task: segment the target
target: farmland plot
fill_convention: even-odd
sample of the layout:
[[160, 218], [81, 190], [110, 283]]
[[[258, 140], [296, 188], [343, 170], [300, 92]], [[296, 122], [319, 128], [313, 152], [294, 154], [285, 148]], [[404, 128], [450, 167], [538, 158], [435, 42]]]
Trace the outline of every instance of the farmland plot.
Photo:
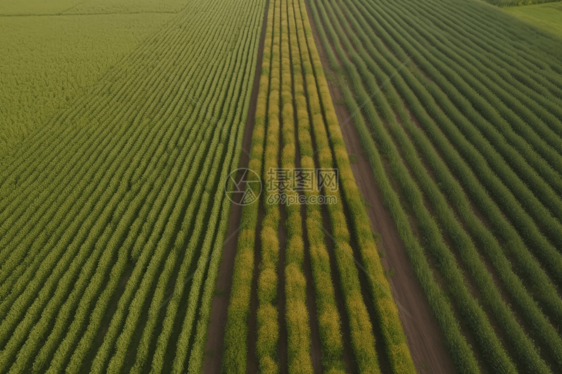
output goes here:
[[[7, 1], [0, 3], [0, 220], [0, 374], [37, 372], [272, 373], [400, 373], [431, 372], [550, 373], [562, 371], [562, 252], [562, 41], [487, 4], [470, 0], [175, 0]], [[383, 220], [394, 245], [383, 249], [381, 235], [372, 231]]]
[[110, 67], [129, 54], [147, 37], [163, 27], [171, 14], [121, 14], [123, 15], [71, 16], [32, 16], [10, 17], [0, 16], [0, 42], [2, 49], [0, 56], [0, 150], [0, 159], [9, 151], [13, 151], [24, 139], [42, 126], [48, 119], [59, 111], [72, 105], [77, 97], [88, 93], [92, 87]]
[[27, 136], [0, 174], [0, 372], [74, 372], [198, 372], [202, 358], [208, 311], [231, 203], [222, 190], [229, 171], [239, 163], [240, 145], [247, 111], [264, 8], [264, 1], [192, 1], [161, 28], [108, 70], [88, 92], [73, 98], [72, 104], [48, 117], [38, 130]]
[[555, 3], [551, 3], [520, 7], [514, 7], [516, 6], [502, 8], [502, 10], [524, 21], [536, 26], [541, 29], [550, 33], [554, 34], [559, 37], [562, 37], [562, 2], [557, 2]]
[[561, 41], [522, 24], [486, 5], [470, 1], [431, 1], [309, 0], [318, 36], [351, 113], [355, 113], [354, 122], [378, 185], [394, 220], [416, 274], [445, 338], [445, 343], [458, 372], [559, 372], [562, 368], [562, 339], [560, 328], [562, 300], [559, 293], [561, 269], [562, 197], [562, 89]]
[[[305, 170], [338, 168], [340, 175], [341, 191], [315, 186], [312, 191], [320, 190], [324, 196], [334, 195], [336, 203], [320, 205], [308, 202], [304, 205], [284, 203], [274, 198], [280, 195], [287, 197], [287, 201], [310, 197], [313, 192], [278, 186], [266, 189], [260, 201], [244, 208], [241, 221], [249, 223], [240, 232], [226, 327], [223, 369], [230, 374], [257, 370], [268, 373], [287, 372], [350, 372], [373, 373], [381, 372], [381, 361], [395, 372], [415, 372], [401, 324], [377, 251], [373, 234], [353, 176], [310, 27], [304, 1], [294, 0], [272, 0], [269, 4], [262, 70], [250, 158], [249, 168], [265, 181], [273, 170]], [[367, 274], [371, 277], [364, 284], [359, 280]], [[364, 265], [357, 266], [353, 259]]]

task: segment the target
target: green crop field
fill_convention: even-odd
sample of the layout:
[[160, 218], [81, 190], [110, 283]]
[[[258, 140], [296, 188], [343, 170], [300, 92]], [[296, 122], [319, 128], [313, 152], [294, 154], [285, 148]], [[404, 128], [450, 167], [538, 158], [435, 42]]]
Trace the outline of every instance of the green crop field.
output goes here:
[[479, 2], [431, 0], [422, 1], [310, 0], [311, 9], [330, 64], [338, 75], [347, 106], [351, 112], [362, 111], [354, 120], [374, 173], [406, 247], [407, 252], [444, 336], [449, 353], [458, 372], [559, 372], [562, 368], [562, 339], [559, 328], [562, 320], [562, 300], [558, 292], [561, 280], [562, 258], [562, 67], [561, 63], [562, 41], [542, 34]]
[[[267, 191], [261, 205], [255, 204], [245, 207], [242, 218], [250, 224], [243, 228], [239, 241], [225, 335], [224, 370], [228, 373], [244, 373], [255, 355], [261, 373], [312, 373], [320, 371], [335, 373], [358, 371], [363, 373], [380, 372], [380, 361], [388, 362], [394, 372], [413, 373], [415, 369], [388, 282], [385, 277], [376, 248], [375, 240], [352, 172], [308, 19], [304, 0], [271, 0], [269, 6], [262, 70], [249, 165], [266, 179], [269, 170], [277, 168], [339, 168], [342, 191], [331, 192], [324, 188], [325, 195], [334, 194], [337, 203], [325, 207], [309, 203], [304, 210], [298, 205], [280, 206], [268, 203], [272, 196], [280, 192], [277, 188]], [[368, 272], [373, 275], [368, 288], [362, 290], [360, 279], [363, 275], [356, 267], [353, 260], [355, 251]], [[251, 295], [253, 272], [257, 272], [257, 310], [251, 309]], [[311, 339], [320, 340], [321, 363], [317, 353], [311, 357]], [[256, 334], [255, 353], [248, 350], [248, 335]], [[316, 313], [311, 313], [306, 299], [311, 296], [315, 297]], [[377, 352], [375, 339], [381, 339], [388, 349]], [[334, 288], [340, 288], [343, 307], [337, 304]], [[354, 364], [344, 361], [344, 350], [350, 350]], [[307, 293], [307, 282], [312, 282], [313, 295]], [[351, 220], [346, 221], [345, 209], [350, 209]], [[256, 250], [260, 259], [259, 265], [253, 262]], [[284, 301], [279, 300], [278, 289], [285, 294]], [[256, 327], [248, 328], [250, 319], [256, 321]], [[375, 338], [372, 325], [382, 333]], [[303, 190], [302, 197], [310, 196], [313, 192]], [[356, 240], [356, 251], [351, 248], [352, 238]], [[371, 308], [375, 310], [376, 319], [368, 313]], [[308, 275], [304, 269], [307, 263], [310, 268]], [[297, 190], [288, 195], [299, 196]], [[259, 220], [261, 208], [264, 216]]]
[[124, 14], [120, 15], [94, 16], [0, 17], [0, 40], [3, 52], [0, 56], [0, 84], [2, 88], [0, 95], [0, 158], [8, 149], [12, 149], [33, 132], [58, 111], [72, 106], [77, 96], [87, 94], [108, 69], [134, 50], [148, 36], [164, 25], [169, 15]]
[[524, 21], [536, 26], [541, 29], [556, 35], [562, 38], [562, 2], [556, 2], [552, 3], [533, 5], [518, 7], [506, 7], [501, 9], [504, 11]]
[[0, 374], [7, 373], [394, 373], [562, 373], [562, 39], [558, 38], [560, 3], [501, 8], [476, 0], [0, 0]]
[[[137, 14], [33, 16], [31, 35], [24, 29], [2, 60], [10, 58], [10, 88], [27, 101], [3, 97], [15, 109], [3, 116], [9, 129], [29, 122], [24, 139], [6, 153], [0, 176], [0, 347], [0, 372], [118, 372], [128, 370], [178, 371], [192, 369], [201, 359], [196, 348], [205, 342], [205, 319], [221, 252], [215, 250], [224, 239], [230, 205], [222, 188], [232, 165], [238, 165], [239, 148], [249, 104], [264, 6], [264, 1], [193, 1], [177, 6], [177, 1], [162, 9], [176, 9], [168, 15], [141, 13]], [[29, 16], [2, 18], [2, 28], [28, 20]], [[108, 13], [116, 9], [135, 10], [133, 1], [124, 1], [121, 7], [109, 6]], [[94, 2], [91, 9], [102, 10], [107, 2]], [[63, 7], [55, 6], [42, 12], [59, 12]], [[36, 99], [34, 95], [46, 95], [44, 102]], [[148, 13], [155, 5], [147, 1]], [[188, 278], [196, 267], [201, 270]]]

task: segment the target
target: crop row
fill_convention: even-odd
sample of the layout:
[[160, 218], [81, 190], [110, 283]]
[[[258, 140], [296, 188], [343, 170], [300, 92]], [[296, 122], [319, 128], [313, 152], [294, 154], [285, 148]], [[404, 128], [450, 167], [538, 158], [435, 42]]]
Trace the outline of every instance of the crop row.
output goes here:
[[[330, 258], [325, 240], [329, 240], [325, 235], [318, 223], [323, 221], [321, 208], [316, 204], [307, 204], [305, 222], [314, 289], [322, 357], [322, 365], [325, 372], [338, 373], [345, 373], [345, 366], [343, 362], [343, 339], [341, 331], [342, 318], [336, 305], [334, 285], [330, 264]], [[295, 1], [289, 3], [289, 30], [292, 59], [293, 94], [295, 103], [298, 138], [298, 144], [300, 155], [300, 167], [311, 169], [315, 168], [314, 152], [308, 107], [304, 83], [303, 69], [305, 65], [301, 62], [303, 52], [307, 53], [302, 25], [298, 24], [296, 16], [300, 10]], [[313, 191], [304, 191], [305, 196], [311, 196]], [[317, 179], [315, 180], [314, 191], [318, 189]]]
[[[227, 324], [223, 369], [228, 372], [246, 371], [249, 333], [247, 326], [250, 317], [251, 291], [254, 266], [258, 268], [257, 293], [258, 300], [256, 352], [261, 372], [276, 372], [280, 371], [278, 351], [280, 332], [279, 318], [286, 318], [289, 372], [311, 372], [310, 341], [310, 323], [318, 323], [323, 369], [332, 372], [344, 372], [342, 324], [347, 324], [356, 367], [359, 372], [379, 372], [378, 354], [387, 355], [395, 372], [415, 372], [414, 366], [394, 301], [378, 255], [370, 225], [353, 176], [312, 33], [304, 1], [277, 1], [270, 3], [265, 46], [250, 165], [255, 165], [267, 181], [269, 169], [302, 167], [307, 168], [338, 168], [343, 193], [323, 190], [324, 195], [335, 195], [337, 203], [325, 207], [309, 204], [303, 209], [296, 205], [279, 206], [268, 203], [268, 197], [279, 192], [294, 194], [298, 192], [270, 190], [260, 200], [264, 216], [261, 222], [260, 242], [256, 240], [258, 204], [245, 207], [243, 213], [252, 226], [240, 234]], [[306, 282], [313, 282], [317, 321], [310, 321], [306, 300]], [[373, 322], [381, 328], [385, 351], [376, 352]], [[369, 273], [368, 288], [362, 291], [359, 271], [355, 261], [360, 262]], [[302, 271], [307, 249], [310, 255], [312, 279], [307, 279]], [[278, 230], [281, 223], [287, 228], [286, 248], [280, 248]], [[343, 309], [338, 310], [335, 287], [341, 288]], [[278, 269], [281, 265], [285, 269], [284, 285], [279, 284]], [[260, 263], [254, 263], [254, 250], [261, 250]], [[285, 302], [285, 316], [279, 316], [278, 305]], [[329, 255], [327, 241], [333, 241], [334, 255]], [[358, 243], [358, 260], [351, 246], [354, 240]], [[284, 264], [279, 263], [280, 250], [286, 250]], [[369, 316], [366, 302], [371, 303], [375, 315]], [[280, 287], [284, 288], [286, 300], [280, 301]], [[281, 221], [280, 209], [287, 211], [287, 217]], [[304, 191], [304, 196], [310, 196], [312, 191]]]
[[[278, 292], [278, 265], [280, 246], [278, 233], [280, 216], [280, 207], [276, 204], [263, 204], [264, 213], [260, 234], [261, 254], [257, 284], [258, 305], [257, 314], [257, 337], [256, 348], [260, 372], [269, 373], [275, 373], [279, 371], [279, 365], [277, 355], [277, 350], [279, 335], [279, 319], [277, 306]], [[281, 55], [281, 24], [282, 14], [280, 1], [272, 4], [274, 9], [274, 18], [272, 32], [272, 43], [269, 92], [267, 114], [267, 125], [265, 137], [265, 142], [262, 180], [267, 180], [267, 174], [270, 170], [279, 168], [281, 123], [280, 96], [282, 74], [280, 61]], [[264, 195], [264, 202], [272, 195], [280, 192], [279, 188], [265, 188]]]
[[[237, 247], [227, 321], [225, 332], [225, 351], [223, 355], [223, 368], [226, 373], [237, 373], [246, 371], [247, 356], [248, 320], [250, 312], [250, 298], [254, 268], [254, 251], [256, 244], [259, 204], [249, 204], [243, 208], [241, 220], [243, 226], [240, 230]], [[275, 9], [274, 5], [269, 2], [267, 18], [267, 26], [264, 39], [264, 48], [259, 87], [250, 154], [249, 169], [261, 176], [263, 172], [263, 158], [269, 94], [270, 75], [273, 51], [272, 44], [274, 15]], [[256, 181], [256, 175], [252, 173], [248, 181], [252, 182]]]
[[[285, 317], [287, 329], [288, 353], [288, 372], [313, 373], [310, 351], [311, 332], [306, 300], [307, 296], [306, 287], [307, 281], [303, 271], [303, 266], [306, 247], [303, 226], [303, 219], [300, 205], [293, 204], [284, 207], [287, 215], [285, 223], [287, 232], [285, 262]], [[281, 0], [282, 19], [281, 24], [281, 55], [282, 77], [281, 82], [282, 130], [283, 147], [281, 153], [281, 167], [287, 169], [296, 169], [296, 152], [298, 145], [296, 141], [297, 119], [295, 103], [295, 75], [299, 74], [299, 70], [293, 70], [300, 60], [300, 56], [294, 42], [295, 37], [293, 1]], [[299, 196], [297, 191], [285, 191], [287, 195]]]
[[[380, 151], [389, 162], [392, 176], [403, 189], [403, 197], [413, 209], [429, 250], [441, 250], [436, 258], [443, 262], [449, 256], [448, 265], [438, 266], [442, 274], [453, 274], [455, 258], [449, 255], [447, 246], [439, 237], [437, 223], [450, 238], [452, 249], [458, 251], [457, 258], [462, 261], [478, 288], [487, 313], [493, 313], [502, 328], [504, 337], [509, 341], [509, 353], [523, 369], [541, 372], [549, 371], [528, 333], [547, 350], [549, 357], [560, 365], [560, 338], [548, 320], [548, 316], [560, 316], [560, 299], [548, 277], [528, 251], [520, 237], [479, 184], [474, 182], [472, 171], [443, 138], [442, 134], [431, 130], [437, 120], [444, 123], [446, 118], [437, 107], [434, 112], [426, 94], [416, 99], [415, 95], [435, 86], [422, 75], [402, 68], [392, 84], [383, 90], [387, 93], [373, 95], [376, 107], [371, 104], [366, 90], [373, 92], [400, 68], [400, 49], [394, 49], [394, 57], [386, 48], [395, 44], [391, 38], [385, 39], [386, 33], [399, 27], [378, 28], [394, 16], [388, 9], [385, 18], [373, 18], [373, 23], [368, 22], [369, 17], [379, 15], [369, 9], [378, 5], [359, 1], [333, 1], [319, 4], [312, 2], [318, 24], [326, 24], [327, 35], [321, 26], [319, 31], [332, 65], [338, 70], [340, 59], [353, 89], [364, 107], [365, 117], [371, 125], [376, 144], [370, 139], [362, 139], [376, 174], [384, 194], [424, 289], [448, 340], [449, 349], [459, 369], [471, 372], [476, 366], [474, 359], [453, 321], [454, 315], [442, 306], [447, 302], [438, 298], [438, 287], [427, 278], [430, 271], [419, 252], [422, 248], [413, 236], [398, 197], [392, 189], [381, 163]], [[528, 322], [524, 330], [516, 320], [514, 313], [503, 301], [495, 284], [476, 250], [477, 246], [491, 262], [501, 281], [515, 304], [515, 311]], [[488, 338], [477, 339], [484, 355], [491, 353], [494, 333], [481, 310], [480, 321], [472, 327], [475, 334], [487, 334]], [[510, 258], [506, 257], [499, 242], [473, 213], [468, 197], [481, 209], [493, 228], [508, 245]], [[496, 339], [497, 354], [488, 356], [489, 364], [497, 369], [515, 370]], [[439, 155], [411, 117], [410, 111], [441, 151]], [[420, 154], [424, 157], [440, 185], [435, 184], [421, 163]], [[344, 94], [352, 112], [358, 108], [346, 85]], [[355, 122], [359, 132], [364, 135], [369, 133], [362, 118], [358, 117]], [[451, 287], [455, 287], [455, 298], [464, 293], [462, 280], [455, 284], [451, 279]], [[544, 290], [548, 296], [536, 294], [528, 289], [529, 283]], [[425, 200], [431, 205], [435, 218], [428, 216], [423, 205]], [[468, 313], [466, 300], [457, 310], [461, 315]], [[405, 25], [417, 22], [399, 13]], [[442, 108], [449, 105], [444, 97], [439, 103]], [[463, 358], [458, 355], [461, 345], [465, 353]], [[450, 175], [451, 171], [458, 175], [458, 182]], [[547, 309], [545, 315], [540, 309], [538, 303]], [[551, 259], [557, 257], [554, 251], [549, 251]], [[337, 58], [332, 51], [332, 44], [338, 53]], [[515, 261], [518, 266], [513, 268], [509, 261]], [[475, 312], [480, 308], [472, 301]], [[433, 81], [439, 81], [440, 77], [432, 76]], [[474, 321], [474, 314], [466, 319]], [[406, 44], [409, 39], [399, 39]]]
[[[144, 45], [124, 62], [133, 73], [110, 75], [104, 87], [89, 99], [58, 117], [62, 124], [54, 124], [52, 131], [59, 134], [47, 148], [43, 143], [51, 134], [37, 140], [40, 147], [29, 147], [27, 161], [15, 163], [12, 171], [21, 186], [11, 199], [4, 199], [2, 214], [11, 218], [4, 221], [2, 253], [10, 262], [2, 290], [6, 296], [1, 306], [4, 316], [0, 329], [2, 336], [2, 371], [24, 372], [29, 369], [78, 372], [84, 370], [86, 357], [96, 353], [92, 366], [93, 371], [118, 370], [123, 367], [131, 334], [142, 332], [133, 369], [140, 370], [154, 350], [153, 327], [159, 316], [154, 312], [164, 299], [168, 282], [189, 247], [177, 284], [178, 292], [194, 259], [200, 256], [197, 273], [190, 285], [189, 310], [198, 310], [202, 299], [200, 314], [209, 308], [208, 298], [199, 298], [206, 274], [214, 282], [217, 260], [206, 262], [214, 241], [220, 241], [225, 231], [224, 219], [218, 222], [227, 207], [220, 185], [238, 158], [237, 144], [240, 140], [249, 97], [248, 78], [253, 70], [262, 5], [259, 1], [247, 4], [234, 15], [218, 3], [207, 4], [200, 2], [192, 5], [194, 10], [209, 7], [205, 18], [189, 24], [189, 12], [181, 14], [176, 21], [180, 24], [185, 22], [206, 36], [200, 43], [181, 43], [190, 34], [180, 33], [176, 27], [166, 27], [157, 37], [162, 43]], [[184, 343], [194, 329], [193, 312], [179, 323]], [[174, 366], [181, 369], [187, 348], [180, 345], [163, 349], [177, 357]], [[124, 292], [117, 300], [117, 311], [108, 316], [108, 311], [125, 276], [127, 280]], [[104, 321], [110, 322], [102, 346], [98, 349], [96, 339]], [[68, 132], [70, 122], [90, 117], [93, 121]], [[192, 219], [200, 211], [206, 212], [207, 225], [203, 227]], [[232, 21], [221, 27], [214, 27], [210, 21], [218, 16]], [[199, 322], [194, 347], [201, 346], [203, 325]], [[217, 60], [220, 64], [205, 64], [206, 73], [198, 65], [206, 59]], [[158, 62], [152, 53], [155, 45], [159, 47]], [[205, 185], [196, 181], [201, 178], [209, 182]], [[193, 95], [200, 99], [193, 105]], [[27, 220], [13, 220], [19, 215]], [[198, 359], [193, 352], [194, 366]]]

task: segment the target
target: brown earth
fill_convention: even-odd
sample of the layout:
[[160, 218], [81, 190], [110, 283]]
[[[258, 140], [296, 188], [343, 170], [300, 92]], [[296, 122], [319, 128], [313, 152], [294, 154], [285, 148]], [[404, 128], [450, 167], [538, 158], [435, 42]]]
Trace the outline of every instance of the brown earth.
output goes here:
[[[433, 315], [425, 295], [416, 277], [402, 241], [389, 211], [385, 206], [382, 194], [375, 179], [368, 160], [363, 152], [360, 139], [351, 120], [342, 130], [348, 153], [357, 155], [357, 163], [351, 165], [358, 186], [371, 207], [368, 211], [373, 230], [380, 233], [385, 256], [382, 260], [385, 270], [394, 269], [395, 275], [389, 279], [395, 301], [399, 304], [400, 316], [416, 368], [421, 373], [451, 373], [455, 372], [453, 364], [445, 348], [443, 335]], [[317, 31], [314, 19], [310, 17], [314, 36], [324, 70], [334, 76]], [[345, 105], [335, 105], [336, 112], [339, 122], [342, 123], [351, 115]], [[329, 88], [333, 101], [341, 102], [343, 98], [340, 88], [329, 80]]]
[[[233, 203], [231, 207], [227, 233], [226, 237], [231, 239], [224, 246], [215, 287], [216, 292], [213, 299], [207, 334], [207, 341], [205, 349], [205, 355], [202, 373], [220, 373], [221, 369], [225, 330], [234, 266], [238, 240], [238, 233], [242, 212], [242, 206]], [[264, 12], [254, 79], [248, 115], [246, 122], [242, 147], [245, 151], [241, 155], [238, 168], [244, 168], [248, 166], [251, 143], [261, 71], [269, 1], [267, 1]]]
[[[279, 205], [280, 217], [278, 230], [279, 250], [278, 262], [277, 266], [278, 284], [277, 302], [276, 304], [278, 315], [278, 322], [279, 330], [277, 350], [277, 356], [280, 373], [288, 373], [288, 336], [286, 320], [286, 307], [285, 276], [285, 267], [286, 263], [285, 259], [286, 255], [287, 231], [286, 225], [287, 213], [283, 205]], [[280, 126], [280, 130], [282, 131], [282, 126]]]
[[263, 205], [259, 207], [258, 216], [258, 223], [256, 229], [256, 234], [254, 256], [254, 266], [251, 290], [250, 307], [250, 313], [248, 323], [248, 342], [247, 365], [246, 373], [259, 373], [259, 362], [257, 356], [256, 346], [257, 340], [257, 316], [258, 302], [257, 287], [259, 272], [259, 265], [261, 262], [261, 253], [259, 249], [261, 246], [261, 237], [259, 234], [262, 229], [262, 222], [265, 214]]
[[[361, 142], [353, 124], [349, 123], [342, 131], [348, 152], [356, 154], [358, 161], [352, 168], [357, 183], [366, 201], [373, 207], [368, 212], [373, 230], [381, 235], [381, 241], [385, 256], [381, 261], [387, 270], [393, 269], [395, 273], [389, 280], [394, 298], [400, 307], [400, 316], [408, 341], [412, 356], [418, 370], [423, 373], [449, 373], [454, 372], [454, 368], [443, 343], [443, 336], [432, 313], [425, 295], [414, 273], [402, 241], [389, 211], [385, 206], [382, 194], [375, 180], [368, 160], [362, 153]], [[347, 108], [337, 105], [342, 109], [336, 110], [340, 121], [345, 120]], [[409, 312], [410, 317], [403, 311]]]

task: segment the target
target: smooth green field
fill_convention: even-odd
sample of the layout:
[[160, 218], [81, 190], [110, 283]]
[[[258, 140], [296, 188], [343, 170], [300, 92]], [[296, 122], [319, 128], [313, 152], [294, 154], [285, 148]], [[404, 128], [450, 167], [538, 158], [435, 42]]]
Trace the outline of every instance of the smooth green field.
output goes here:
[[556, 2], [554, 3], [550, 3], [526, 6], [508, 7], [503, 8], [504, 11], [515, 16], [520, 19], [536, 26], [546, 31], [554, 34], [562, 38], [562, 2]]
[[36, 0], [0, 0], [0, 43], [2, 50], [0, 57], [0, 151], [0, 163], [9, 151], [16, 148], [31, 134], [59, 110], [68, 107], [75, 98], [88, 92], [110, 67], [135, 50], [146, 37], [153, 34], [160, 29], [186, 5], [185, 0], [121, 0], [117, 1], [101, 0], [82, 1], [72, 0], [41, 1]]
[[106, 71], [124, 57], [135, 50], [145, 38], [159, 30], [186, 5], [185, 0], [121, 0], [117, 1], [101, 0], [82, 1], [72, 0], [41, 1], [36, 0], [0, 1], [0, 44], [2, 48], [0, 55], [0, 149], [0, 161], [34, 131], [39, 128], [59, 110], [68, 107], [77, 96], [87, 93]]
[[483, 0], [493, 5], [500, 7], [508, 7], [523, 6], [534, 5], [559, 2], [561, 0]]
[[70, 105], [76, 96], [86, 92], [107, 70], [124, 56], [131, 52], [149, 35], [161, 28], [172, 15], [166, 14], [113, 14], [90, 16], [48, 16], [0, 17], [0, 43], [2, 50], [0, 57], [0, 145], [0, 157], [7, 148], [11, 148], [39, 127], [57, 111]]
[[185, 0], [121, 0], [117, 1], [105, 0], [91, 0], [87, 1], [79, 0], [58, 0], [54, 1], [32, 0], [8, 0], [0, 2], [0, 15], [4, 16], [25, 15], [59, 15], [76, 14], [141, 13], [174, 13], [180, 11], [185, 5]]

